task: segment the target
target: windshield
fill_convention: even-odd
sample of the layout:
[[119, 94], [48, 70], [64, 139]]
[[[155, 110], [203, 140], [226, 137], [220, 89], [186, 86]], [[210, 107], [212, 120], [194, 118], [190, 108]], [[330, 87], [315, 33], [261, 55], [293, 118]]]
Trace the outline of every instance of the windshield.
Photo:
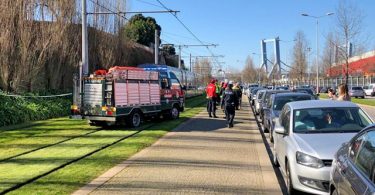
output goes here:
[[274, 110], [281, 110], [286, 103], [296, 101], [311, 100], [311, 96], [305, 95], [302, 95], [298, 96], [286, 96], [276, 97], [274, 102], [273, 109]]
[[294, 90], [297, 92], [307, 93], [311, 95], [314, 95], [313, 91], [311, 89], [305, 88], [301, 88]]
[[353, 87], [352, 90], [362, 90], [362, 88], [360, 87]]
[[262, 95], [263, 97], [264, 92], [259, 92], [257, 99], [261, 99]]
[[357, 132], [359, 131], [368, 125], [371, 124], [371, 120], [364, 113], [360, 108], [310, 108], [306, 109], [294, 110], [293, 117], [293, 131], [296, 133], [318, 133], [341, 132]]

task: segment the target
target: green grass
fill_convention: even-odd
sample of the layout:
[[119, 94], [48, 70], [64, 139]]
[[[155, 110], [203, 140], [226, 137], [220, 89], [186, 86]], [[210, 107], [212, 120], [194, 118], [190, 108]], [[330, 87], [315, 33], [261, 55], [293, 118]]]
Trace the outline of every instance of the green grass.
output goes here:
[[[375, 106], [375, 99], [368, 99], [354, 98], [355, 97], [351, 98], [351, 101], [355, 103], [360, 104], [371, 106]], [[320, 96], [318, 96], [322, 99], [328, 99], [328, 94], [324, 93], [320, 93]]]
[[[123, 161], [144, 148], [151, 145], [158, 139], [184, 121], [200, 112], [203, 108], [204, 96], [187, 100], [186, 111], [182, 113], [180, 119], [171, 121], [164, 121], [151, 126], [151, 124], [145, 124], [146, 130], [128, 139], [122, 141], [90, 156], [65, 167], [57, 171], [39, 179], [30, 184], [26, 185], [10, 194], [68, 194], [73, 192], [101, 174], [110, 168]], [[95, 132], [84, 137], [78, 138], [6, 161], [0, 163], [0, 192], [16, 184], [27, 180], [35, 176], [48, 171], [58, 166], [97, 149], [122, 137], [137, 132], [133, 129], [113, 129], [109, 130]], [[0, 160], [36, 148], [63, 140], [70, 137], [84, 134], [95, 131], [97, 128], [88, 126], [85, 121], [78, 121], [60, 118], [46, 121], [26, 128], [0, 131]]]

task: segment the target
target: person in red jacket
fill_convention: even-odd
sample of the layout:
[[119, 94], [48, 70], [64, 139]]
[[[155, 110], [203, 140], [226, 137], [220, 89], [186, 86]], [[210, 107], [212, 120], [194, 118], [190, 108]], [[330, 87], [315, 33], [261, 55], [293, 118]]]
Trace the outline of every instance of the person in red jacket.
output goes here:
[[215, 79], [212, 79], [210, 83], [211, 84], [208, 84], [206, 88], [207, 100], [208, 100], [207, 105], [207, 110], [210, 118], [211, 117], [217, 118], [216, 113], [216, 95], [217, 97], [216, 90]]

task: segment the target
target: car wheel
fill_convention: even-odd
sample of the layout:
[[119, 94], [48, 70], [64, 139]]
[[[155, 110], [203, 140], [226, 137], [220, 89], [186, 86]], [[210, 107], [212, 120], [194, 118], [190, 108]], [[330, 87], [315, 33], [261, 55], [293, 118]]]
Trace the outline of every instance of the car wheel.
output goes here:
[[365, 99], [365, 96], [362, 96], [362, 99]]
[[293, 195], [296, 194], [296, 190], [295, 192], [293, 185], [290, 171], [290, 167], [288, 163], [287, 162], [286, 169], [286, 182], [287, 190], [289, 195]]
[[269, 138], [271, 143], [274, 143], [273, 136], [273, 131], [271, 130], [269, 130]]
[[272, 158], [273, 162], [272, 160], [274, 166], [279, 167], [279, 163], [276, 156], [276, 151], [274, 147], [273, 148], [273, 160]]

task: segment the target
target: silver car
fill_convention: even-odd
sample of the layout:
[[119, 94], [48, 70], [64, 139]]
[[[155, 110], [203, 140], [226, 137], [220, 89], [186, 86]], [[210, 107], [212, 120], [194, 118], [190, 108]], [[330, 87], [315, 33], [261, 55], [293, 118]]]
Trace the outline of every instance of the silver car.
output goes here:
[[274, 125], [272, 121], [277, 120], [278, 117], [280, 112], [285, 104], [289, 102], [299, 101], [308, 100], [312, 100], [316, 99], [312, 96], [306, 93], [276, 93], [278, 94], [273, 94], [271, 97], [271, 101], [269, 101], [266, 108], [264, 108], [264, 118], [263, 123], [264, 121], [263, 127], [265, 130], [263, 131], [268, 131], [269, 133], [270, 141], [273, 142], [273, 136], [272, 134]]
[[330, 193], [335, 195], [340, 194], [362, 194], [366, 195], [375, 194], [375, 167], [374, 169], [375, 161], [375, 124], [364, 129], [359, 133], [348, 143], [344, 143], [340, 149], [336, 152], [335, 158], [332, 164], [331, 178], [330, 183]]
[[365, 98], [365, 94], [366, 96], [365, 92], [362, 87], [358, 86], [354, 86], [349, 88], [349, 93], [350, 97], [352, 97], [359, 98], [357, 97]]
[[334, 154], [341, 145], [349, 140], [362, 129], [373, 122], [363, 110], [355, 104], [347, 101], [315, 100], [309, 100], [307, 101], [300, 101], [287, 103], [283, 108], [280, 114], [279, 120], [275, 120], [274, 135], [274, 157], [273, 161], [275, 165], [279, 165], [282, 172], [286, 178], [286, 182], [289, 194], [294, 194], [297, 190], [314, 194], [329, 194], [329, 185], [331, 166]]
[[256, 95], [255, 104], [254, 106], [255, 108], [255, 113], [258, 114], [259, 114], [260, 108], [262, 101], [263, 95], [265, 94], [266, 90], [264, 89], [260, 90], [259, 89]]

